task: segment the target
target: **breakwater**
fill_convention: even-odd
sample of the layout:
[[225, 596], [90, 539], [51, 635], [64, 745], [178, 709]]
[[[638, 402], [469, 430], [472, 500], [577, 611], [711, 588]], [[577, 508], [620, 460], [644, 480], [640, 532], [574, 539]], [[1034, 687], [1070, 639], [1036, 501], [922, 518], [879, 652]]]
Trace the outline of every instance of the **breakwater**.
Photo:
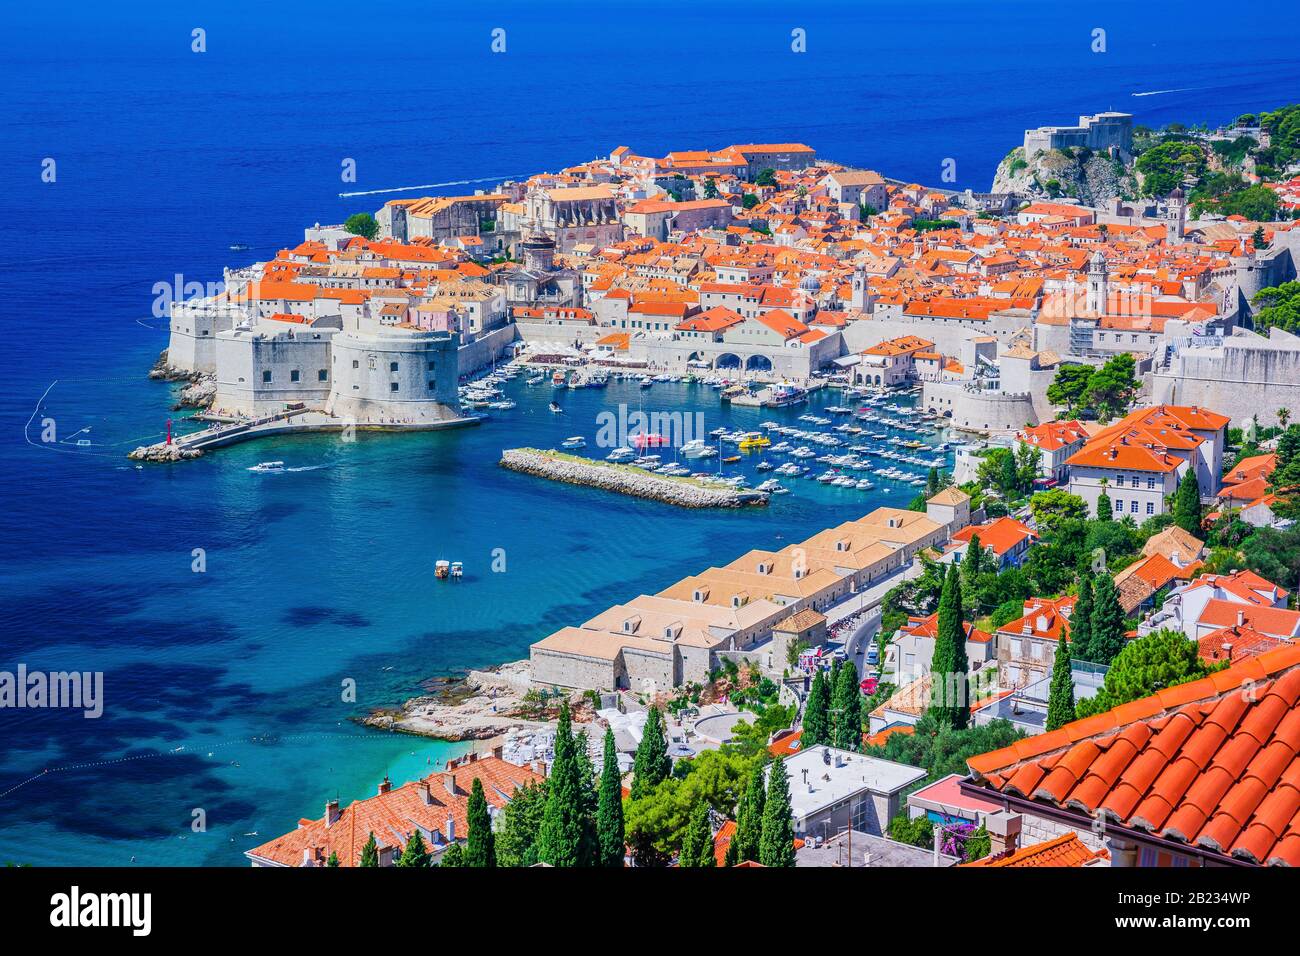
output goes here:
[[712, 486], [695, 479], [655, 475], [634, 467], [590, 460], [557, 452], [526, 448], [504, 450], [499, 464], [506, 469], [561, 482], [597, 488], [689, 508], [723, 508], [768, 504], [769, 496], [763, 492]]

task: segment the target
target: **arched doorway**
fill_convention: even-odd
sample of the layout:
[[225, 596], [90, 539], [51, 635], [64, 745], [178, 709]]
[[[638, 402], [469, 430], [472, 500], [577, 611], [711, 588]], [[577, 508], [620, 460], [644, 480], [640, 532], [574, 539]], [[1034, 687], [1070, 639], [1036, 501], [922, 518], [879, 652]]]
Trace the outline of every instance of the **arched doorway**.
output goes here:
[[746, 371], [756, 371], [763, 372], [772, 370], [772, 362], [768, 357], [760, 354], [751, 355], [746, 361], [745, 366]]
[[733, 353], [723, 353], [718, 355], [714, 364], [717, 369], [736, 369], [740, 367], [741, 363], [739, 356]]

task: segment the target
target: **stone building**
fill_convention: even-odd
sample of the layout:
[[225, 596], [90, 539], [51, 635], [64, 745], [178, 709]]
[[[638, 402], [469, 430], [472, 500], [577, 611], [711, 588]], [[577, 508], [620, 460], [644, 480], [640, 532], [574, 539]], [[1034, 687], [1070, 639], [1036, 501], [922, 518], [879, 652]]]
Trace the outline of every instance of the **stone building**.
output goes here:
[[1080, 116], [1078, 126], [1046, 126], [1031, 130], [1026, 130], [1023, 145], [1026, 158], [1033, 156], [1036, 152], [1048, 150], [1061, 150], [1074, 147], [1084, 147], [1096, 151], [1103, 151], [1114, 147], [1128, 154], [1132, 147], [1132, 114], [1117, 112], [1102, 112], [1088, 116]]

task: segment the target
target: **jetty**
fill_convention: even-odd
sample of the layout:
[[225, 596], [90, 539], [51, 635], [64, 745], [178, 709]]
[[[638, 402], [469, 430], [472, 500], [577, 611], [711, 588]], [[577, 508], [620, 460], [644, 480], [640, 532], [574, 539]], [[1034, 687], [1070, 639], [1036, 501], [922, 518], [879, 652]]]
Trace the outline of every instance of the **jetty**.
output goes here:
[[411, 423], [401, 422], [354, 422], [331, 416], [323, 412], [306, 409], [292, 409], [259, 418], [219, 423], [195, 432], [173, 437], [171, 441], [138, 447], [128, 454], [130, 460], [153, 462], [173, 462], [200, 457], [206, 451], [263, 437], [291, 434], [341, 433], [349, 429], [358, 431], [411, 432], [439, 430], [479, 424], [484, 416], [469, 416], [432, 422]]
[[499, 465], [506, 469], [565, 483], [587, 486], [689, 508], [721, 508], [768, 504], [770, 496], [764, 492], [711, 485], [698, 479], [653, 474], [632, 466], [592, 460], [551, 450], [519, 448], [504, 451]]

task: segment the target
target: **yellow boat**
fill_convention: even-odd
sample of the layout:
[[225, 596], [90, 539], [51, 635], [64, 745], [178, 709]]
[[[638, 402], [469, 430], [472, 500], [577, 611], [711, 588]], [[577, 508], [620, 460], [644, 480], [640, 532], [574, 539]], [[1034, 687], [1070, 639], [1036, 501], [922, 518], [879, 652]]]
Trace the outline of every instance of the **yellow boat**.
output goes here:
[[766, 447], [771, 445], [770, 440], [764, 436], [758, 436], [756, 437], [748, 437], [741, 440], [738, 447], [743, 450]]

